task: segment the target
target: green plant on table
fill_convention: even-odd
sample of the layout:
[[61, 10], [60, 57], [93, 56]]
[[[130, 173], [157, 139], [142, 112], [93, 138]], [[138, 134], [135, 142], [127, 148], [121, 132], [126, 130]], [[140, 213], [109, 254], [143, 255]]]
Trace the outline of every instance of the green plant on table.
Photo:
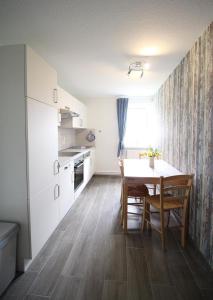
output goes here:
[[147, 157], [151, 158], [149, 157], [154, 157], [158, 159], [161, 157], [161, 153], [156, 147], [155, 149], [151, 147], [146, 151], [143, 151], [139, 153], [139, 157], [142, 158]]

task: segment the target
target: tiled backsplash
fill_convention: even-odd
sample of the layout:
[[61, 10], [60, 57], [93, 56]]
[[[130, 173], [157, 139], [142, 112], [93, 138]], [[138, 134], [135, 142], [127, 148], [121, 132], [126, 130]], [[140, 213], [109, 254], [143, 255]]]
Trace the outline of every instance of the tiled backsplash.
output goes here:
[[58, 131], [58, 139], [59, 151], [75, 145], [76, 145], [76, 138], [75, 129], [60, 128], [59, 126]]

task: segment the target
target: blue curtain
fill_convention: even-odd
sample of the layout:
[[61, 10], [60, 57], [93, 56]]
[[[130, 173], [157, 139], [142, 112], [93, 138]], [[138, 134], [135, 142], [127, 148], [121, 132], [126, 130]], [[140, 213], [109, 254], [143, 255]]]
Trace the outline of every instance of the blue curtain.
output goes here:
[[118, 150], [117, 155], [118, 157], [122, 155], [124, 147], [124, 139], [126, 127], [127, 114], [128, 104], [128, 98], [120, 98], [118, 99], [117, 100], [117, 115], [118, 125], [119, 139]]

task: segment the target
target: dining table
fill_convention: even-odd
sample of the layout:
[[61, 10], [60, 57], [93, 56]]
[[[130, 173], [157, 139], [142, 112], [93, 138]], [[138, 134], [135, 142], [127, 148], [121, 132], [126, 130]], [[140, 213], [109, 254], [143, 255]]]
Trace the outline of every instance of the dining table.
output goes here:
[[133, 185], [144, 184], [153, 186], [154, 193], [156, 193], [156, 187], [160, 181], [160, 177], [166, 177], [170, 176], [183, 175], [184, 173], [178, 170], [174, 167], [165, 161], [161, 159], [155, 159], [153, 168], [149, 166], [149, 159], [127, 159], [129, 158], [123, 160], [124, 173], [123, 182], [123, 192], [124, 190], [123, 199], [123, 208], [126, 213], [124, 213], [124, 222], [123, 226], [124, 228], [124, 232], [127, 232], [127, 216], [128, 190], [128, 186]]

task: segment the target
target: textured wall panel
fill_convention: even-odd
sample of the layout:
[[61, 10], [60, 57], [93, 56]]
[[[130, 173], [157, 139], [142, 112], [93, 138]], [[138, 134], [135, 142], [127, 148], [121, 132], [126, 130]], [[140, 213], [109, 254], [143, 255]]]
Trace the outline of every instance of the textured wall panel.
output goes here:
[[195, 174], [194, 185], [191, 199], [190, 210], [190, 234], [198, 247], [213, 268], [213, 23], [212, 23], [180, 63], [162, 86], [155, 97], [156, 107], [158, 114], [159, 123], [161, 127], [160, 147], [163, 153], [164, 159], [182, 171]]

